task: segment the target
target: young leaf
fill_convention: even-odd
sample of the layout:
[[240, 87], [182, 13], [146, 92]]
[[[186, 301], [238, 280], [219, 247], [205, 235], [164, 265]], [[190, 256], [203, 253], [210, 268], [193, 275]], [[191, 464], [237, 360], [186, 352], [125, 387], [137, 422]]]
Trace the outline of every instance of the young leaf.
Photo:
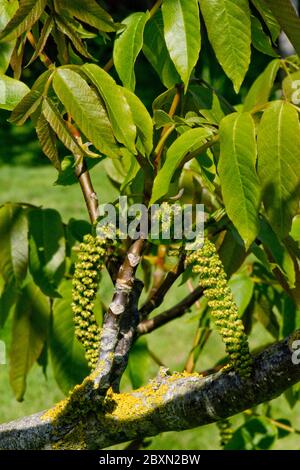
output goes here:
[[55, 4], [56, 10], [62, 13], [68, 13], [72, 15], [81, 21], [89, 25], [94, 27], [99, 30], [105, 32], [112, 32], [117, 31], [120, 27], [118, 24], [114, 23], [112, 17], [104, 9], [99, 6], [95, 0], [55, 0]]
[[165, 0], [162, 4], [162, 9], [164, 28], [164, 35], [167, 47], [171, 58], [175, 66], [185, 85], [185, 89], [187, 89], [188, 84], [191, 73], [198, 60], [201, 44], [199, 9], [198, 0]]
[[53, 81], [53, 85], [55, 92], [67, 111], [69, 112], [76, 123], [85, 135], [94, 145], [99, 151], [113, 158], [118, 158], [119, 154], [118, 148], [113, 134], [113, 130], [105, 109], [97, 94], [80, 75], [72, 70], [65, 68], [61, 68], [56, 70]]
[[278, 57], [278, 55], [273, 48], [269, 37], [264, 31], [262, 25], [259, 20], [259, 19], [252, 15], [251, 16], [251, 29], [252, 43], [253, 45], [256, 49], [264, 54], [274, 57]]
[[234, 113], [225, 117], [220, 124], [220, 157], [218, 165], [218, 172], [220, 177], [222, 193], [225, 206], [228, 215], [240, 234], [244, 241], [246, 248], [250, 246], [257, 234], [259, 229], [258, 211], [260, 202], [260, 198], [259, 181], [255, 169], [257, 152], [256, 149], [255, 128], [253, 120], [249, 113]]
[[149, 156], [152, 150], [153, 146], [153, 123], [151, 117], [146, 108], [140, 99], [133, 93], [126, 88], [122, 88], [123, 93], [131, 110], [133, 120], [137, 130], [137, 139], [136, 146], [138, 151], [143, 155]]
[[13, 123], [17, 125], [23, 125], [30, 116], [32, 114], [35, 112], [41, 103], [43, 94], [46, 84], [50, 79], [53, 72], [52, 70], [48, 70], [41, 74], [38, 78], [33, 85], [31, 90], [26, 94], [13, 110], [9, 120], [9, 122]]
[[59, 113], [55, 106], [53, 102], [47, 98], [43, 98], [42, 107], [42, 112], [45, 118], [53, 130], [64, 145], [71, 151], [73, 155], [83, 156], [83, 151], [76, 141], [72, 134], [70, 132], [65, 122]]
[[7, 203], [0, 208], [0, 271], [6, 283], [18, 286], [20, 286], [26, 275], [28, 259], [28, 227], [26, 210], [20, 205], [11, 203]]
[[271, 34], [271, 36], [274, 43], [278, 37], [280, 33], [280, 26], [273, 14], [271, 10], [269, 9], [264, 0], [251, 0], [252, 3], [255, 7], [263, 19], [265, 23]]
[[129, 151], [135, 154], [136, 152], [135, 144], [136, 132], [136, 128], [131, 110], [126, 98], [123, 92], [123, 88], [118, 86], [110, 75], [98, 66], [94, 64], [86, 64], [81, 68], [95, 86], [99, 92], [105, 104], [114, 132], [116, 139], [127, 147]]
[[273, 0], [264, 0], [265, 4], [269, 7], [276, 19], [290, 40], [296, 51], [299, 56], [300, 53], [300, 20], [293, 5], [292, 5], [291, 1]]
[[202, 128], [196, 128], [189, 130], [177, 138], [169, 148], [166, 154], [166, 160], [161, 169], [159, 170], [154, 182], [150, 204], [152, 204], [157, 201], [167, 193], [173, 176], [177, 168], [184, 159], [187, 154], [195, 150], [207, 141], [205, 140], [212, 135], [212, 131], [210, 129]]
[[37, 121], [36, 129], [37, 135], [43, 151], [45, 155], [49, 158], [52, 163], [59, 172], [61, 168], [57, 146], [56, 137], [55, 133], [44, 116], [45, 115], [41, 114]]
[[263, 202], [271, 225], [280, 238], [287, 236], [291, 228], [292, 218], [296, 214], [299, 202], [300, 186], [299, 176], [300, 174], [300, 129], [297, 111], [289, 103], [282, 101], [273, 101], [264, 113], [259, 126], [258, 133], [258, 172], [261, 182], [263, 190]]
[[257, 107], [262, 106], [267, 103], [270, 95], [281, 63], [279, 59], [275, 59], [269, 63], [263, 72], [258, 77], [252, 85], [245, 99], [244, 106], [244, 111], [249, 111]]
[[26, 380], [28, 372], [34, 363], [40, 356], [48, 332], [50, 315], [50, 305], [48, 300], [31, 281], [23, 288], [16, 305], [13, 321], [12, 334], [12, 339], [10, 355], [10, 382], [17, 400], [22, 402], [26, 388]]
[[180, 83], [180, 77], [171, 59], [164, 39], [163, 22], [161, 11], [159, 10], [146, 24], [144, 32], [144, 36], [143, 53], [158, 75], [166, 88], [171, 88], [176, 84]]
[[53, 304], [53, 322], [51, 330], [50, 343], [51, 360], [55, 378], [60, 388], [65, 394], [76, 385], [81, 382], [88, 375], [89, 371], [82, 346], [78, 341], [75, 336], [73, 317], [71, 306], [72, 300], [72, 283], [69, 281], [63, 281], [59, 289], [60, 298], [55, 300]]
[[146, 13], [138, 12], [130, 15], [121, 23], [127, 27], [117, 37], [114, 43], [113, 57], [115, 66], [118, 74], [124, 86], [134, 91], [136, 82], [134, 68], [135, 62], [140, 51], [141, 51], [143, 44], [143, 34], [145, 25], [149, 18], [149, 12]]
[[0, 109], [3, 109], [11, 111], [30, 90], [26, 84], [20, 81], [4, 75], [0, 75]]
[[46, 6], [47, 0], [19, 0], [19, 8], [13, 17], [8, 23], [4, 29], [0, 34], [0, 40], [6, 39], [10, 40], [19, 37], [23, 33], [28, 30], [37, 22], [44, 10]]
[[212, 2], [211, 0], [201, 0], [200, 5], [208, 33], [208, 36], [218, 60], [227, 76], [230, 78], [233, 83], [236, 94], [239, 90], [249, 66], [251, 50], [251, 27], [249, 6], [247, 0], [216, 0]]
[[64, 273], [65, 267], [65, 243], [64, 228], [59, 213], [52, 209], [33, 209], [29, 215], [29, 266], [31, 274], [35, 282], [46, 295], [53, 297], [57, 297], [57, 287]]

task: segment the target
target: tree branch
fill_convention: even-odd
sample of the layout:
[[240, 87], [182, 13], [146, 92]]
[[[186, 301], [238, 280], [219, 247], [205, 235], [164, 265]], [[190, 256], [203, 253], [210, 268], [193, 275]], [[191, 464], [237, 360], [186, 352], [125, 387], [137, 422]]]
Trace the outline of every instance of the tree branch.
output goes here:
[[[242, 378], [233, 370], [217, 373], [204, 378], [198, 374], [178, 373], [170, 376], [163, 370], [157, 378], [144, 387], [129, 393], [117, 394], [109, 392], [104, 402], [100, 403], [95, 400], [96, 410], [89, 405], [92, 399], [90, 395], [87, 402], [90, 407], [87, 411], [81, 410], [81, 416], [71, 408], [68, 425], [61, 426], [57, 435], [57, 413], [47, 413], [44, 417], [39, 413], [8, 424], [0, 425], [0, 449], [38, 449], [61, 448], [75, 449], [102, 448], [135, 439], [149, 437], [165, 431], [178, 431], [208, 424], [231, 416], [275, 398], [300, 380], [300, 365], [295, 365], [292, 361], [292, 343], [300, 334], [300, 330], [282, 341], [274, 344], [254, 358], [252, 378]], [[84, 403], [82, 392], [79, 399]], [[51, 417], [56, 415], [56, 421]]]
[[203, 295], [203, 288], [199, 286], [192, 292], [188, 295], [180, 302], [173, 307], [161, 313], [150, 319], [146, 319], [140, 322], [137, 328], [137, 333], [140, 335], [149, 333], [158, 328], [171, 321], [184, 315], [189, 308]]

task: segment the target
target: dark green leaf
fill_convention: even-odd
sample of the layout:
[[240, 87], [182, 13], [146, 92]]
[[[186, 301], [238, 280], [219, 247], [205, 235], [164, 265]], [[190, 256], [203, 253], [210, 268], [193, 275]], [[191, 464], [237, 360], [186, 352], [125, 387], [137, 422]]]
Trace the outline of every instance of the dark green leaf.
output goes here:
[[50, 304], [48, 300], [31, 281], [23, 289], [17, 302], [14, 314], [12, 332], [12, 339], [10, 355], [10, 382], [17, 400], [22, 402], [26, 388], [26, 380], [28, 372], [41, 353], [48, 333], [50, 314]]
[[122, 23], [127, 27], [117, 37], [114, 43], [113, 57], [115, 66], [119, 76], [124, 86], [134, 91], [136, 82], [134, 68], [135, 62], [140, 51], [141, 51], [143, 44], [143, 34], [145, 25], [149, 18], [149, 13], [136, 12], [128, 16]]
[[263, 190], [263, 201], [268, 217], [273, 228], [280, 238], [284, 238], [290, 232], [292, 220], [298, 209], [300, 190], [300, 126], [297, 112], [290, 103], [282, 101], [271, 102], [268, 108], [264, 113], [258, 131], [258, 172], [261, 182]]
[[187, 89], [188, 84], [191, 73], [198, 60], [201, 44], [199, 9], [198, 0], [164, 0], [162, 4], [162, 11], [164, 27], [164, 35], [168, 51], [173, 62], [181, 78], [185, 85], [185, 89]]
[[201, 0], [200, 5], [208, 33], [208, 36], [218, 60], [224, 71], [233, 83], [236, 93], [238, 92], [248, 69], [250, 61], [251, 28], [250, 15], [248, 0]]
[[45, 294], [53, 297], [57, 296], [57, 287], [64, 273], [65, 265], [65, 245], [64, 228], [59, 213], [51, 209], [35, 209], [30, 212], [29, 217], [29, 245], [30, 249], [29, 256], [29, 268], [35, 282]]
[[265, 417], [261, 416], [262, 417], [252, 418], [236, 430], [230, 442], [226, 445], [225, 450], [266, 450], [271, 448], [277, 437], [277, 430], [276, 426]]
[[66, 68], [61, 68], [56, 71], [53, 82], [54, 89], [58, 97], [86, 137], [90, 140], [99, 151], [113, 158], [117, 158], [120, 154], [113, 134], [113, 130], [105, 109], [100, 99], [97, 94], [78, 73]]
[[180, 77], [171, 59], [164, 39], [163, 22], [161, 11], [158, 11], [146, 24], [144, 32], [144, 37], [143, 52], [147, 59], [155, 70], [166, 88], [171, 88], [176, 84], [180, 83]]
[[0, 40], [7, 39], [11, 39], [19, 37], [21, 34], [30, 29], [39, 18], [43, 12], [45, 8], [47, 0], [19, 0], [19, 8], [13, 17], [9, 22], [4, 29], [0, 34]]
[[222, 120], [220, 124], [220, 157], [218, 165], [218, 172], [220, 177], [222, 193], [225, 206], [228, 215], [239, 232], [244, 241], [246, 248], [250, 246], [258, 233], [259, 227], [258, 213], [260, 201], [260, 196], [259, 181], [255, 169], [257, 152], [256, 149], [255, 128], [253, 119], [249, 113], [233, 113]]
[[62, 391], [66, 394], [76, 385], [80, 383], [88, 375], [89, 371], [82, 346], [75, 337], [75, 331], [71, 307], [72, 297], [72, 285], [71, 281], [63, 281], [59, 289], [61, 299], [55, 299], [53, 306], [53, 322], [51, 332], [50, 344], [51, 360], [55, 378]]
[[280, 33], [280, 27], [278, 23], [271, 10], [269, 9], [264, 0], [251, 0], [251, 1], [260, 14], [269, 30], [270, 31], [273, 42], [275, 42], [278, 37]]

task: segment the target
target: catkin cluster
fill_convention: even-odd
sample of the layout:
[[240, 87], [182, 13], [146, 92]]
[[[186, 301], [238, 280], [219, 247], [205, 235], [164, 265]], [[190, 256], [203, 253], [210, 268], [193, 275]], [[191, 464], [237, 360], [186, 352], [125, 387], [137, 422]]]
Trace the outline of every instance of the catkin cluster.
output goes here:
[[247, 337], [245, 333], [243, 324], [239, 316], [238, 310], [227, 282], [227, 278], [221, 261], [219, 257], [214, 244], [207, 239], [205, 239], [203, 247], [190, 253], [187, 257], [187, 263], [193, 263], [193, 272], [198, 273], [200, 277], [200, 284], [204, 290], [204, 294], [208, 300], [208, 305], [211, 309], [212, 316], [226, 346], [226, 350], [235, 369], [243, 376], [249, 376], [251, 372], [251, 366], [252, 360], [249, 351]]
[[90, 235], [85, 235], [83, 241], [80, 245], [79, 250], [78, 260], [76, 264], [73, 278], [72, 303], [72, 308], [74, 316], [75, 330], [76, 336], [83, 345], [85, 349], [89, 365], [92, 369], [97, 365], [100, 334], [100, 330], [93, 312], [94, 306], [94, 299], [96, 295], [99, 283], [100, 271], [103, 265], [104, 257], [106, 253], [106, 240]]

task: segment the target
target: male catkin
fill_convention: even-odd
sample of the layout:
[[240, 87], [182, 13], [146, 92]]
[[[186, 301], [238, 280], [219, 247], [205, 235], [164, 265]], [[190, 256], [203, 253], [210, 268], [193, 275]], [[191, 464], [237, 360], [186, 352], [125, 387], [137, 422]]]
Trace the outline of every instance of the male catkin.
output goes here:
[[238, 310], [233, 298], [232, 293], [228, 285], [226, 274], [224, 268], [213, 243], [206, 238], [201, 249], [191, 252], [187, 257], [187, 263], [193, 263], [193, 272], [198, 273], [200, 277], [200, 284], [204, 290], [204, 294], [208, 300], [208, 305], [211, 309], [212, 316], [225, 344], [227, 352], [235, 369], [243, 376], [249, 376], [251, 372], [251, 367], [252, 359], [249, 352], [247, 337], [245, 333], [243, 324], [239, 316]]
[[106, 249], [106, 240], [90, 235], [85, 235], [83, 241], [80, 245], [79, 250], [78, 260], [76, 264], [73, 278], [72, 303], [72, 308], [74, 316], [75, 328], [75, 332], [76, 336], [83, 345], [86, 352], [86, 357], [91, 368], [94, 369], [97, 363], [100, 337], [100, 330], [93, 312], [94, 306], [94, 301], [98, 288], [100, 276], [100, 271], [103, 266]]

